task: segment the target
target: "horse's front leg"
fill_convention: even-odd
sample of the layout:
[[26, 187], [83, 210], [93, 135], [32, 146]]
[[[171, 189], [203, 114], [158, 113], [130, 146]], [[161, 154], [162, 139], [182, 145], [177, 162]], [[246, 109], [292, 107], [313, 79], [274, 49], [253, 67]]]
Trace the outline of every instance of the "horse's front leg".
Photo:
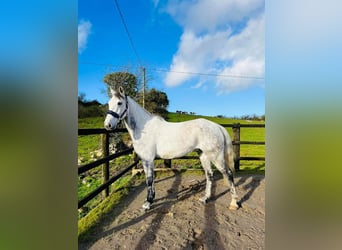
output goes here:
[[154, 181], [154, 165], [153, 161], [142, 161], [143, 166], [146, 178], [147, 190], [147, 197], [145, 202], [142, 207], [144, 210], [148, 210], [153, 202], [155, 196]]

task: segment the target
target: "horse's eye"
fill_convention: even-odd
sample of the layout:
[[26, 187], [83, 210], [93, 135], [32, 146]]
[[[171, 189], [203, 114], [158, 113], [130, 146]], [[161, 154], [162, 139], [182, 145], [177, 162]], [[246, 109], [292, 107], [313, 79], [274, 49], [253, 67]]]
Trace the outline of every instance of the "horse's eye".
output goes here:
[[118, 102], [118, 105], [122, 105], [122, 102]]

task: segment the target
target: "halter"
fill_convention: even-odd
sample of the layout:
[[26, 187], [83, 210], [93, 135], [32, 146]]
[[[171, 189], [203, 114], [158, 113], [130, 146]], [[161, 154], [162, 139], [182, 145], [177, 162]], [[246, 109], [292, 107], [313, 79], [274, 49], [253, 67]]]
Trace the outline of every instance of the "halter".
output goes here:
[[106, 113], [111, 115], [116, 118], [120, 120], [122, 120], [128, 109], [128, 103], [127, 94], [125, 97], [126, 103], [126, 107], [123, 113], [120, 115], [117, 113], [111, 110], [108, 110]]

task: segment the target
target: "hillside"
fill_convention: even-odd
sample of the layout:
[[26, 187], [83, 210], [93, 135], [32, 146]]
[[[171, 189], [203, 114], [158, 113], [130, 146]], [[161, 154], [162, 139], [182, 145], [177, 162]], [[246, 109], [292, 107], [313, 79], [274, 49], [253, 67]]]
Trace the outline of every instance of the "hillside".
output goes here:
[[264, 123], [264, 121], [256, 120], [235, 119], [233, 118], [216, 117], [197, 115], [182, 114], [170, 112], [168, 115], [168, 121], [171, 122], [178, 122], [196, 119], [198, 118], [202, 118], [207, 119], [219, 124], [230, 124], [234, 123], [249, 124], [251, 123], [254, 124]]
[[[236, 119], [230, 118], [223, 118], [206, 116], [198, 115], [180, 114], [172, 112], [168, 112], [168, 119], [166, 119], [170, 122], [179, 122], [196, 119], [199, 118], [204, 118], [212, 121], [219, 124], [230, 124], [234, 123], [249, 124], [263, 124], [264, 122], [265, 121], [253, 120]], [[104, 117], [89, 117], [85, 118], [80, 118], [78, 121], [78, 128], [103, 128]]]

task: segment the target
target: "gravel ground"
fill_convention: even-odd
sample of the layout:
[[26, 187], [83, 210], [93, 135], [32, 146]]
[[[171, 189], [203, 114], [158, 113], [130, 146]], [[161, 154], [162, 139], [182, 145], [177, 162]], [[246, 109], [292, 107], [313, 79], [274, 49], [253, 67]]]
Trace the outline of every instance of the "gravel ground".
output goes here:
[[146, 189], [144, 184], [136, 186], [120, 205], [106, 219], [98, 228], [89, 241], [85, 242], [79, 242], [79, 249], [105, 250], [110, 249], [213, 249], [264, 249], [265, 233], [265, 179], [263, 175], [244, 175], [235, 179], [241, 206], [238, 210], [234, 211], [228, 209], [230, 198], [229, 188], [224, 185], [221, 176], [217, 175], [213, 184], [213, 197], [205, 206], [197, 200], [204, 195], [205, 183], [205, 177], [200, 175], [185, 175], [177, 174], [172, 176], [157, 179], [155, 183], [156, 198], [149, 211], [145, 212], [140, 209], [146, 197]]

